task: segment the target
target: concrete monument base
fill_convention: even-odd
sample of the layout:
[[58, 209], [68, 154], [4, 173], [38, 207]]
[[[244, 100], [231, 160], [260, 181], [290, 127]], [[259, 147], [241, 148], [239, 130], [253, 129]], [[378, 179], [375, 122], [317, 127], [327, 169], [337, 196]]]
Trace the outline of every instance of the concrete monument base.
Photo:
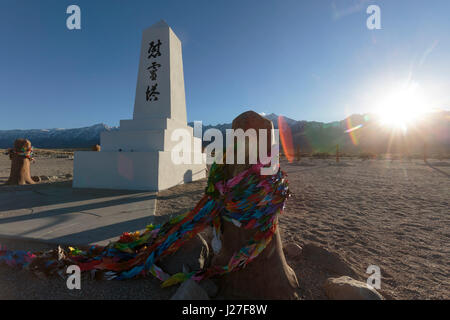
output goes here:
[[[135, 152], [92, 152], [82, 151], [80, 152], [75, 152], [74, 161], [74, 173], [73, 188], [80, 188], [122, 189], [131, 190], [136, 190], [157, 191], [166, 189], [173, 186], [205, 178], [206, 174], [205, 164], [173, 164], [171, 157], [171, 152], [165, 151]], [[194, 159], [194, 153], [191, 153], [192, 159]]]

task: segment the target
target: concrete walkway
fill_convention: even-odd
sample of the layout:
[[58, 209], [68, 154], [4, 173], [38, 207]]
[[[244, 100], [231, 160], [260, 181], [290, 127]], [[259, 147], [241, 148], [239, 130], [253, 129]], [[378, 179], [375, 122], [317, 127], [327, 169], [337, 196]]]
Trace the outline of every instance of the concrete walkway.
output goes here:
[[71, 181], [63, 182], [25, 186], [0, 186], [0, 237], [30, 239], [66, 245], [70, 244], [77, 245], [96, 244], [105, 245], [111, 240], [117, 240], [122, 233], [128, 231], [144, 230], [147, 224], [154, 222], [154, 215], [156, 208], [156, 193], [152, 192], [113, 190], [85, 189], [72, 189]]

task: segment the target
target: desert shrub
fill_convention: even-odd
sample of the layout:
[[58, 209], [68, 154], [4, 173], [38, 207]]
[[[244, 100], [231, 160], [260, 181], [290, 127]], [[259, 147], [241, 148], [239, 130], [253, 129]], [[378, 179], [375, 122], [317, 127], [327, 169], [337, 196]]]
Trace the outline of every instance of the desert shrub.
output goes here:
[[377, 155], [373, 153], [369, 152], [362, 152], [361, 154], [360, 152], [359, 158], [363, 160], [376, 159], [377, 157]]
[[331, 155], [327, 152], [315, 152], [317, 153], [313, 153], [312, 157], [318, 159], [327, 159], [331, 157]]
[[449, 160], [450, 158], [450, 154], [440, 153], [436, 155], [436, 159], [441, 160]]

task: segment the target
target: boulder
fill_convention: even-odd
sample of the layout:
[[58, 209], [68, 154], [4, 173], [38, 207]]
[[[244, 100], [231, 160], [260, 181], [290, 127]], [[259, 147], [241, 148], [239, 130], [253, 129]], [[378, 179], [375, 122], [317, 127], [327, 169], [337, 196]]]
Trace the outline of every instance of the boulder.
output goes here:
[[295, 243], [289, 242], [291, 243], [288, 243], [283, 246], [283, 250], [287, 258], [292, 259], [297, 259], [301, 256], [302, 252], [302, 247], [299, 245]]
[[[259, 162], [259, 154], [260, 136], [259, 134], [260, 130], [266, 130], [267, 134], [267, 140], [266, 145], [268, 149], [268, 155], [271, 151], [272, 139], [271, 130], [273, 129], [273, 125], [271, 121], [263, 117], [257, 113], [253, 111], [248, 111], [241, 114], [233, 120], [232, 125], [232, 129], [235, 130], [241, 129], [245, 132], [250, 129], [254, 129], [256, 133], [257, 141], [256, 145], [257, 157]], [[250, 142], [246, 141], [244, 150], [238, 149], [234, 156], [235, 159], [230, 162], [230, 159], [227, 159], [227, 163], [232, 163], [234, 164], [227, 165], [225, 169], [227, 179], [235, 176], [241, 172], [247, 170], [251, 165], [249, 160], [250, 146]], [[238, 158], [239, 150], [244, 151], [245, 149], [245, 164], [238, 164]], [[233, 147], [234, 149], [235, 145], [234, 142], [232, 145], [228, 145], [227, 148]]]
[[329, 299], [336, 300], [382, 300], [384, 299], [380, 293], [379, 293], [373, 288], [367, 285], [366, 283], [359, 281], [347, 276], [343, 276], [338, 278], [330, 278], [325, 282], [324, 287], [325, 292]]
[[208, 295], [209, 297], [213, 298], [217, 296], [219, 289], [215, 282], [213, 280], [209, 279], [204, 279], [206, 280], [203, 280], [199, 283], [200, 285], [205, 291]]
[[317, 246], [313, 244], [307, 244], [303, 246], [302, 256], [310, 262], [315, 264], [319, 266], [325, 270], [337, 276], [348, 276], [355, 277], [356, 273], [342, 260], [338, 254], [331, 252], [324, 248]]
[[171, 300], [209, 300], [209, 298], [207, 292], [195, 281], [191, 279], [188, 279], [181, 284], [175, 293], [170, 299]]
[[[250, 263], [244, 268], [224, 275], [219, 279], [221, 294], [228, 299], [278, 299], [282, 300], [293, 299], [298, 299], [298, 281], [295, 273], [286, 261], [283, 249], [279, 228], [277, 228], [271, 240], [261, 253]], [[232, 256], [244, 246], [254, 237], [257, 230], [241, 228], [229, 221], [222, 221], [221, 249], [214, 257], [213, 265], [220, 267], [228, 264]], [[232, 130], [242, 129], [244, 132], [249, 129], [255, 129], [258, 148], [261, 130], [267, 130], [267, 147], [271, 147], [273, 126], [272, 122], [253, 111], [248, 111], [241, 114], [232, 121]], [[239, 148], [235, 154], [235, 159], [226, 159], [224, 171], [224, 179], [229, 180], [251, 167], [249, 152], [249, 143], [245, 143], [245, 163], [241, 164], [237, 163]], [[237, 145], [229, 143], [226, 148], [233, 148]]]
[[270, 147], [272, 142], [272, 137], [270, 133], [273, 128], [272, 122], [253, 111], [248, 111], [241, 114], [233, 120], [232, 124], [232, 128], [236, 130], [237, 129], [241, 129], [245, 132], [249, 129], [256, 129], [257, 133], [258, 142], [259, 138], [258, 130], [264, 129], [267, 130], [267, 146]]
[[92, 146], [91, 150], [93, 151], [100, 152], [101, 150], [101, 146], [97, 144], [93, 146]]
[[199, 234], [198, 234], [186, 243], [177, 251], [173, 254], [163, 258], [159, 263], [160, 267], [166, 272], [170, 274], [180, 273], [181, 272], [186, 271], [190, 272], [199, 270], [207, 267], [211, 259], [210, 252], [208, 245], [204, 238]]
[[6, 184], [11, 185], [16, 185], [35, 184], [36, 182], [31, 178], [30, 169], [30, 164], [33, 159], [33, 151], [32, 146], [30, 141], [26, 139], [16, 139], [14, 142], [14, 148], [8, 149], [9, 157], [11, 161], [11, 166], [9, 179], [6, 182]]

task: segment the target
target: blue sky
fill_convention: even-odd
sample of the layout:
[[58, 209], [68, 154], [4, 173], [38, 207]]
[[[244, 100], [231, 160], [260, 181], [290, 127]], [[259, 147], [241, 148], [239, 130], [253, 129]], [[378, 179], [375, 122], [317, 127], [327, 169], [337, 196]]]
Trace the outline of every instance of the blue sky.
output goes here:
[[[376, 101], [393, 88], [407, 81], [417, 82], [426, 93], [433, 107], [449, 109], [450, 103], [450, 2], [446, 0], [419, 1], [415, 0], [378, 1], [314, 0], [242, 0], [136, 1], [132, 0], [42, 1], [0, 0], [0, 130], [19, 128], [68, 128], [86, 126], [101, 122], [117, 126], [120, 119], [131, 119], [132, 116], [142, 30], [164, 18], [182, 41], [188, 121], [200, 120], [208, 124], [229, 122], [240, 113], [249, 109], [261, 112], [281, 114], [298, 120], [334, 121], [344, 119], [348, 114], [369, 112]], [[81, 30], [67, 30], [66, 25], [66, 9], [71, 3], [81, 7]], [[366, 26], [366, 9], [372, 3], [381, 7], [381, 30], [369, 30]]]

